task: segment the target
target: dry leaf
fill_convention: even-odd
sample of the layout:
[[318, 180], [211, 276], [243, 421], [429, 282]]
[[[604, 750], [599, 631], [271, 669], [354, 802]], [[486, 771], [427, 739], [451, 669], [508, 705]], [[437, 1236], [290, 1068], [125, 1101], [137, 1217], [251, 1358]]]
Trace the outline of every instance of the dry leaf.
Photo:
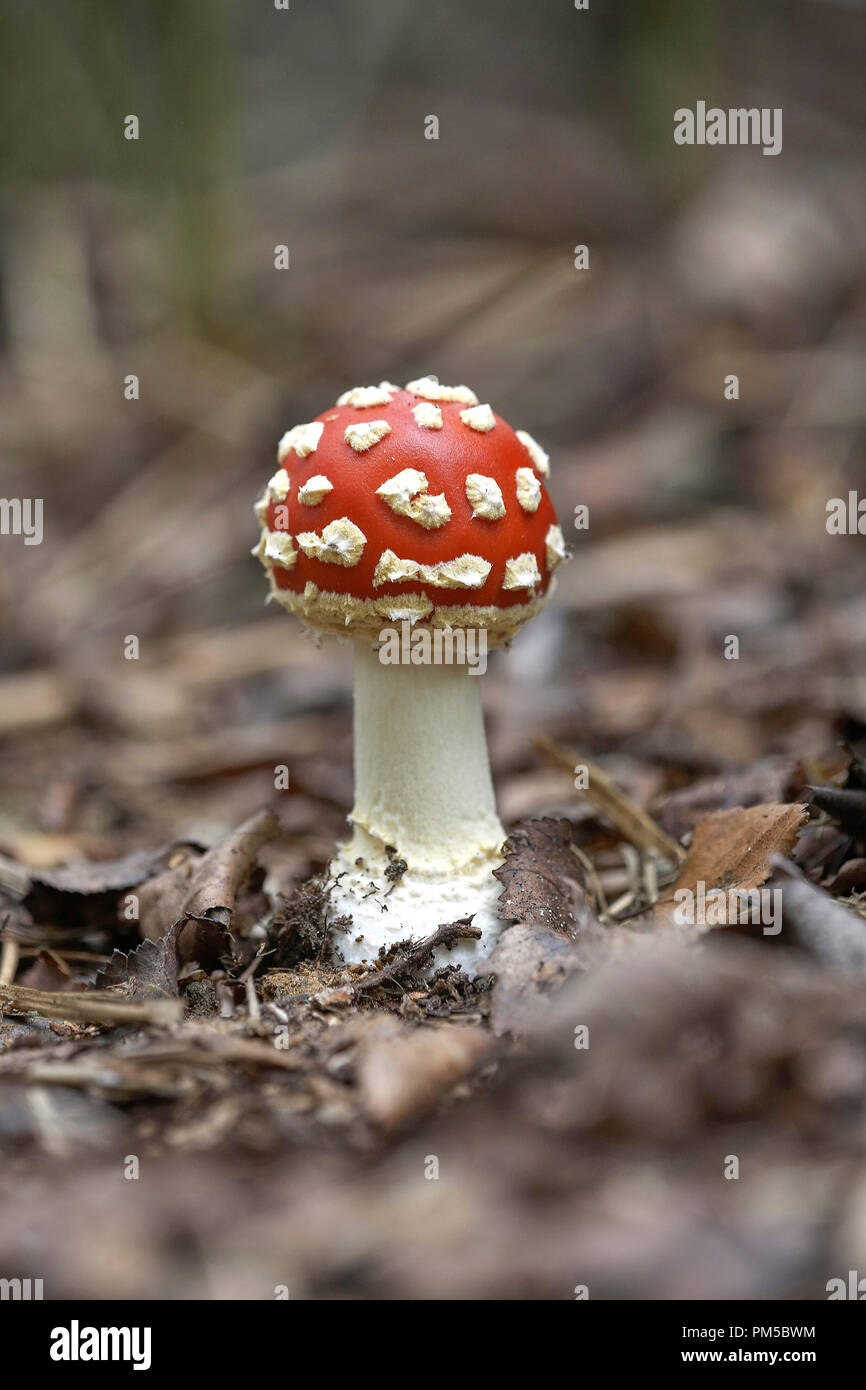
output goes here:
[[99, 988], [124, 986], [132, 997], [178, 997], [178, 974], [180, 966], [194, 960], [204, 969], [213, 971], [221, 962], [222, 957], [230, 953], [233, 942], [231, 934], [220, 922], [207, 920], [195, 920], [182, 916], [159, 941], [146, 940], [129, 954], [115, 950], [106, 966], [99, 972], [96, 983]]
[[671, 923], [676, 894], [686, 890], [698, 895], [702, 884], [705, 892], [716, 889], [748, 891], [761, 885], [769, 877], [771, 855], [789, 853], [807, 816], [807, 807], [799, 802], [788, 805], [769, 803], [747, 808], [739, 807], [716, 812], [702, 818], [696, 827], [692, 845], [675, 884], [657, 905], [655, 916], [657, 926]]
[[[145, 939], [160, 940], [169, 926], [185, 914], [197, 917], [209, 917], [221, 926], [229, 927], [237, 894], [253, 872], [260, 847], [278, 834], [278, 823], [271, 812], [263, 811], [254, 815], [198, 860], [187, 860], [150, 880], [139, 892], [140, 930]], [[195, 946], [189, 946], [189, 958], [201, 959]]]
[[166, 857], [165, 849], [136, 851], [117, 859], [105, 861], [79, 861], [53, 870], [41, 870], [30, 875], [28, 890], [22, 901], [23, 908], [30, 913], [36, 923], [74, 932], [113, 925], [116, 918], [118, 895], [141, 885], [162, 866]]
[[117, 893], [141, 883], [150, 876], [165, 857], [166, 852], [163, 848], [156, 850], [138, 850], [116, 859], [108, 860], [83, 860], [53, 869], [36, 871], [31, 874], [32, 889], [47, 888], [58, 894], [68, 894], [85, 896], [110, 892]]
[[174, 924], [168, 933], [158, 942], [147, 940], [128, 954], [115, 949], [107, 964], [97, 975], [96, 988], [124, 987], [130, 996], [161, 997], [177, 997], [179, 993], [177, 941], [181, 922]]
[[493, 873], [504, 886], [500, 896], [498, 914], [500, 918], [540, 926], [573, 942], [582, 931], [598, 925], [584, 891], [582, 868], [572, 846], [572, 827], [569, 821], [544, 818], [523, 823], [514, 830], [505, 843], [505, 863]]

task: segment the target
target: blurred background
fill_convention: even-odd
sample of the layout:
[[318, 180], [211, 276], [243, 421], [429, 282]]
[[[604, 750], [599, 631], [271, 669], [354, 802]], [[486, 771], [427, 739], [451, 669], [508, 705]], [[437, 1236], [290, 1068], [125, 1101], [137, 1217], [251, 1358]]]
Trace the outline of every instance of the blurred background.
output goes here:
[[[266, 0], [91, 0], [75, 5], [6, 0], [0, 21], [5, 76], [0, 88], [0, 490], [5, 498], [44, 498], [44, 543], [0, 536], [0, 853], [34, 869], [190, 838], [206, 846], [261, 805], [274, 805], [291, 837], [280, 853], [287, 888], [325, 862], [351, 801], [351, 654], [336, 642], [313, 643], [286, 614], [266, 608], [251, 505], [274, 469], [277, 439], [353, 385], [432, 373], [468, 385], [552, 453], [551, 491], [574, 554], [545, 613], [490, 665], [484, 695], [503, 820], [550, 812], [581, 820], [568, 773], [548, 765], [532, 744], [539, 731], [596, 759], [645, 807], [681, 786], [774, 759], [816, 767], [833, 754], [839, 717], [866, 719], [866, 548], [862, 537], [827, 535], [826, 501], [866, 487], [863, 450], [866, 313], [863, 5], [850, 0], [769, 0], [757, 7], [710, 0], [610, 0], [581, 13], [567, 0], [505, 5], [499, 0], [294, 0], [285, 12]], [[783, 108], [783, 152], [673, 144], [673, 112], [707, 105]], [[290, 764], [291, 792], [273, 792], [274, 761]], [[589, 530], [572, 529], [578, 505], [589, 507]], [[725, 660], [725, 638], [739, 637], [740, 660]], [[140, 639], [139, 661], [123, 658], [128, 636]], [[290, 269], [274, 269], [278, 245], [289, 247]], [[724, 398], [728, 375], [739, 376], [739, 400]], [[139, 139], [123, 138], [128, 115], [139, 117]], [[586, 244], [589, 268], [575, 269], [575, 246]], [[438, 117], [439, 139], [424, 138], [429, 116]]]

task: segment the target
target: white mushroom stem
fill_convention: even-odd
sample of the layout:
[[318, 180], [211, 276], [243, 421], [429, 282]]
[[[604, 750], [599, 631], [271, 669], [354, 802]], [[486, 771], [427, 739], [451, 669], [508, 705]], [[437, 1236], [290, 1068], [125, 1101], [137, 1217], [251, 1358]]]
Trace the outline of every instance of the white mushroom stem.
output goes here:
[[493, 876], [505, 834], [496, 812], [480, 700], [480, 680], [466, 664], [384, 665], [373, 647], [358, 642], [355, 657], [355, 802], [352, 814], [353, 834], [331, 863], [331, 904], [334, 915], [350, 913], [354, 927], [336, 941], [346, 960], [373, 959], [380, 947], [428, 934], [441, 924], [469, 914], [484, 933], [480, 941], [467, 940], [443, 959], [479, 966], [502, 929], [495, 912], [502, 885]]
[[374, 648], [358, 643], [355, 660], [354, 746], [355, 750], [355, 803], [351, 821], [384, 844], [394, 845], [411, 868], [449, 872], [499, 848], [505, 835], [496, 813], [480, 699], [480, 679], [466, 664], [382, 665]]

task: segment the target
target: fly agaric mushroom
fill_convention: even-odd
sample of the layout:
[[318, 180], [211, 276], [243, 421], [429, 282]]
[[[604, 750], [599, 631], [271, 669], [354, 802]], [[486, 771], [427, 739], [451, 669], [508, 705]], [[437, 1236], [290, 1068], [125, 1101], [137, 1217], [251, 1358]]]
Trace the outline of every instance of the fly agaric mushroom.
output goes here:
[[527, 432], [515, 431], [465, 386], [448, 387], [427, 376], [401, 389], [388, 383], [351, 389], [315, 421], [289, 430], [279, 443], [277, 471], [255, 509], [263, 530], [255, 551], [269, 575], [270, 597], [316, 630], [355, 638], [354, 801], [351, 838], [339, 848], [329, 870], [330, 901], [336, 915], [351, 915], [352, 926], [339, 944], [344, 959], [359, 962], [401, 939], [425, 935], [441, 924], [470, 915], [483, 936], [464, 940], [447, 958], [468, 967], [481, 965], [503, 926], [495, 914], [501, 886], [491, 873], [500, 862], [504, 831], [496, 812], [477, 681], [464, 664], [421, 664], [407, 651], [400, 664], [382, 664], [382, 630], [398, 625], [417, 653], [416, 632], [484, 635], [487, 646], [503, 645], [542, 608], [551, 592], [554, 571], [567, 552], [544, 481], [549, 473], [548, 456]]

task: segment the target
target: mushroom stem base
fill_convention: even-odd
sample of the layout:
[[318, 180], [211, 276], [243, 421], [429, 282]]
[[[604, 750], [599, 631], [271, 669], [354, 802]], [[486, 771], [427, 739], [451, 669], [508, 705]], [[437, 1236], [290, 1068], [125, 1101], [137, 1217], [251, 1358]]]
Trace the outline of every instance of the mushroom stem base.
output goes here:
[[372, 962], [380, 951], [412, 937], [415, 941], [433, 933], [441, 925], [469, 916], [482, 933], [481, 939], [466, 938], [435, 954], [433, 969], [450, 963], [459, 965], [469, 973], [483, 973], [484, 961], [495, 945], [505, 923], [496, 916], [502, 886], [492, 873], [503, 861], [497, 852], [482, 854], [458, 872], [445, 873], [440, 870], [408, 869], [400, 874], [401, 863], [378, 842], [357, 827], [349, 843], [340, 847], [329, 867], [329, 917], [351, 916], [352, 924], [345, 931], [335, 928], [332, 938], [334, 948], [347, 963]]

